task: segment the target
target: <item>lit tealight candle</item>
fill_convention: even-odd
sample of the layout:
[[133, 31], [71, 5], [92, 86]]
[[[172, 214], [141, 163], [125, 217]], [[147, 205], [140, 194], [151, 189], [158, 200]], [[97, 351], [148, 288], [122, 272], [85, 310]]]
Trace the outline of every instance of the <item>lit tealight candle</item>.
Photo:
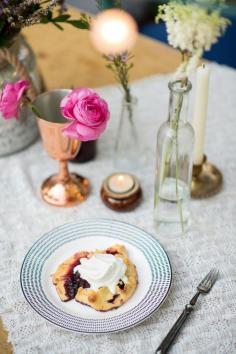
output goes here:
[[114, 193], [122, 194], [131, 191], [134, 186], [135, 182], [133, 177], [131, 175], [127, 174], [119, 173], [121, 174], [115, 174], [110, 177], [108, 181], [108, 186], [110, 190]]
[[126, 51], [131, 49], [135, 43], [137, 38], [137, 25], [133, 17], [126, 12], [122, 10], [118, 9], [109, 9], [102, 12], [96, 16], [92, 22], [91, 32], [91, 38], [93, 43], [97, 50], [104, 54], [109, 55], [113, 55], [120, 54]]

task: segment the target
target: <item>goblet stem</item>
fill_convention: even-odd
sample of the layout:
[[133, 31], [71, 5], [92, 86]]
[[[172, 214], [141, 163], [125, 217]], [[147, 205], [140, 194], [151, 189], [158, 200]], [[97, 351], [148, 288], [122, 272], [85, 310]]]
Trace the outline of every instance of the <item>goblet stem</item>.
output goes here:
[[64, 160], [65, 161], [60, 161], [59, 164], [59, 179], [65, 181], [69, 180], [70, 176], [68, 168], [68, 162]]

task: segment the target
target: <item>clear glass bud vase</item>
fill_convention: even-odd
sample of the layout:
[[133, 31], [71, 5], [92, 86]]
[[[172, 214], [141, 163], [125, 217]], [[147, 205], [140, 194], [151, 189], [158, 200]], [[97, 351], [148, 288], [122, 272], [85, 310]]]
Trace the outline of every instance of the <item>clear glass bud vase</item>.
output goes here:
[[132, 172], [136, 170], [140, 167], [141, 159], [139, 139], [138, 135], [137, 126], [137, 111], [138, 101], [136, 97], [132, 97], [130, 103], [123, 99], [121, 112], [119, 124], [116, 138], [115, 143], [115, 149], [114, 160], [115, 168], [121, 171], [128, 171]]
[[191, 89], [191, 84], [188, 80], [180, 81], [169, 82], [170, 96], [168, 121], [163, 123], [158, 131], [157, 140], [156, 160], [155, 183], [154, 214], [154, 221], [158, 231], [166, 235], [183, 233], [187, 230], [190, 224], [190, 210], [189, 206], [190, 198], [190, 192], [192, 173], [192, 158], [194, 142], [194, 131], [191, 125], [187, 121], [188, 96]]

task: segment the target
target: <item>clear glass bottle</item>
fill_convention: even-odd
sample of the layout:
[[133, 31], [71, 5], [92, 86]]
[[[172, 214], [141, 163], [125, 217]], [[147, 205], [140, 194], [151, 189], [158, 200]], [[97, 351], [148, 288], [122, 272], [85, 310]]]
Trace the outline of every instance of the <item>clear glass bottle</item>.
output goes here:
[[189, 208], [192, 173], [192, 160], [194, 141], [194, 131], [190, 123], [187, 122], [188, 95], [192, 87], [190, 81], [184, 81], [179, 80], [169, 83], [170, 95], [168, 122], [163, 123], [158, 131], [157, 140], [156, 160], [155, 183], [154, 214], [154, 221], [158, 231], [166, 235], [173, 234], [179, 234], [186, 231], [190, 223], [190, 208]]
[[121, 171], [128, 171], [132, 172], [137, 170], [140, 166], [141, 162], [140, 145], [137, 128], [136, 129], [137, 121], [137, 111], [138, 101], [136, 97], [132, 97], [131, 102], [128, 102], [123, 98], [121, 112], [118, 130], [115, 142], [115, 149], [114, 160], [115, 168]]
[[[22, 110], [19, 120], [12, 119], [6, 120], [0, 115], [0, 156], [8, 155], [16, 152], [28, 146], [36, 140], [38, 136], [38, 129], [36, 120], [30, 109], [25, 107]], [[36, 59], [33, 51], [23, 36], [19, 35], [13, 40], [13, 44], [9, 48], [24, 65], [31, 77], [37, 92], [40, 93], [42, 89], [42, 81], [36, 63]], [[14, 68], [4, 60], [0, 60], [0, 91], [4, 83], [9, 82], [14, 82], [23, 78], [19, 78]]]

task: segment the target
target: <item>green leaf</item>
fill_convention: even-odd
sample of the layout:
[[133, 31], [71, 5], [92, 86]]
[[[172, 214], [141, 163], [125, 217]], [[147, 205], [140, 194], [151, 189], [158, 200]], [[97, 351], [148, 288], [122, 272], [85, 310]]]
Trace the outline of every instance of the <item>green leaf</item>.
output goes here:
[[82, 29], [89, 29], [90, 27], [89, 23], [86, 22], [82, 20], [69, 20], [65, 22], [68, 23], [77, 28]]
[[59, 29], [63, 31], [65, 29], [60, 25], [56, 22], [52, 21], [51, 21], [52, 24]]
[[46, 24], [50, 22], [51, 22], [51, 18], [50, 18], [46, 16], [42, 16], [40, 20], [40, 23], [45, 24]]
[[71, 16], [67, 14], [62, 15], [57, 17], [52, 18], [52, 21], [55, 22], [66, 22]]
[[39, 111], [35, 106], [30, 104], [32, 112], [37, 116], [35, 117], [42, 117], [41, 113]]
[[46, 17], [50, 20], [51, 20], [53, 16], [52, 11], [49, 11], [47, 15], [44, 17]]
[[80, 13], [82, 19], [86, 21], [89, 21], [91, 18], [88, 14], [84, 13]]

